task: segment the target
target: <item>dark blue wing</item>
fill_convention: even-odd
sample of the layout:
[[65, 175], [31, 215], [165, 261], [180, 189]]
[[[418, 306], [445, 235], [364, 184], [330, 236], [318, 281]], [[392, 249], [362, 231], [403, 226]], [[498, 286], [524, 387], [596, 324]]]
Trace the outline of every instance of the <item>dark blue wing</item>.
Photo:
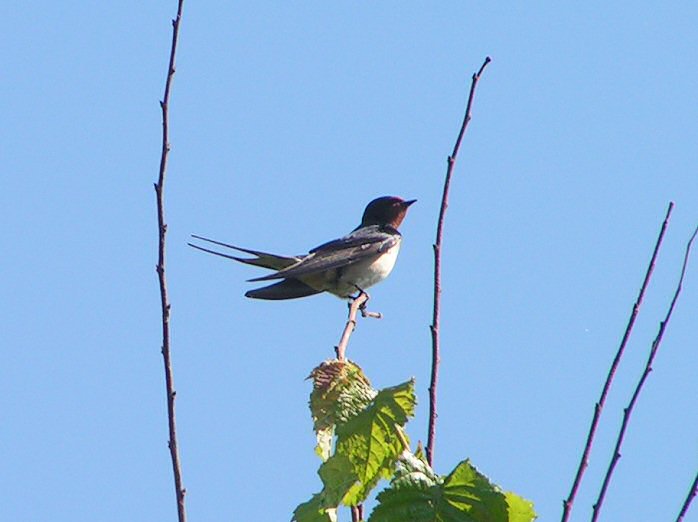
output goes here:
[[260, 281], [301, 276], [339, 268], [355, 263], [364, 259], [384, 253], [398, 243], [401, 238], [399, 233], [393, 229], [376, 225], [361, 228], [342, 238], [321, 245], [311, 250], [309, 255], [296, 264], [269, 275], [254, 279], [250, 281]]

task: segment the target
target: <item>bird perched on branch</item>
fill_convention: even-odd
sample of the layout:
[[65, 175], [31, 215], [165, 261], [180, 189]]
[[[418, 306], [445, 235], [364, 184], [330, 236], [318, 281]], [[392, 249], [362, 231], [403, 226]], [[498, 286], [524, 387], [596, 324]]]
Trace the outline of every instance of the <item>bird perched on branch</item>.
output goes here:
[[281, 280], [273, 284], [248, 291], [245, 295], [251, 298], [271, 300], [280, 300], [304, 297], [327, 291], [341, 298], [349, 298], [386, 278], [395, 265], [402, 237], [398, 229], [404, 218], [408, 209], [416, 200], [406, 200], [392, 196], [384, 196], [373, 200], [366, 207], [360, 225], [347, 235], [313, 248], [307, 255], [283, 256], [243, 248], [194, 235], [196, 239], [249, 254], [256, 257], [242, 258], [189, 243], [194, 248], [240, 262], [274, 270], [272, 274], [248, 280], [252, 282]]

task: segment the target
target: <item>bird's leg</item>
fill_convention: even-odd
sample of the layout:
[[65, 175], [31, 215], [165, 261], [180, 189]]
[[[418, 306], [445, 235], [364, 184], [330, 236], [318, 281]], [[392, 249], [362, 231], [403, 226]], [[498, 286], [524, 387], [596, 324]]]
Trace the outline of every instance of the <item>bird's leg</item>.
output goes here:
[[367, 317], [379, 319], [382, 318], [382, 314], [378, 312], [372, 312], [367, 310], [366, 307], [367, 303], [370, 299], [370, 295], [365, 291], [359, 287], [355, 285], [357, 290], [359, 292], [357, 296], [353, 298], [355, 300], [359, 299], [363, 299], [363, 302], [360, 304], [359, 309], [361, 311], [362, 317]]

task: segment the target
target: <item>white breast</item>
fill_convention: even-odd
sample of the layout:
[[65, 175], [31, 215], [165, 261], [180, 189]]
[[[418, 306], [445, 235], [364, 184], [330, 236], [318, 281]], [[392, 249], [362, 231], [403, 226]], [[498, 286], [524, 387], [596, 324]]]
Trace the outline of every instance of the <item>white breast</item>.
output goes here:
[[396, 244], [384, 253], [362, 261], [346, 268], [340, 278], [340, 283], [345, 284], [351, 287], [351, 292], [354, 293], [356, 285], [363, 290], [385, 279], [391, 272], [395, 265], [400, 247], [400, 240]]

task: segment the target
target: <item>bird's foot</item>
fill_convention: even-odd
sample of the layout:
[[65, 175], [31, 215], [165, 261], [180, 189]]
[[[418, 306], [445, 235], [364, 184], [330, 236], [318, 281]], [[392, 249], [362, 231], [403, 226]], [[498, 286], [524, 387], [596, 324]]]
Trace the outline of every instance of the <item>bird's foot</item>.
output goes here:
[[383, 315], [379, 312], [374, 312], [366, 310], [367, 304], [370, 299], [370, 295], [365, 291], [357, 286], [358, 294], [357, 296], [352, 298], [355, 301], [361, 299], [362, 301], [359, 306], [362, 317], [367, 318], [365, 317], [372, 318], [381, 319]]
[[369, 311], [365, 309], [365, 306], [361, 306], [360, 309], [362, 316], [363, 317], [365, 317], [379, 319], [383, 318], [382, 313], [378, 312]]

